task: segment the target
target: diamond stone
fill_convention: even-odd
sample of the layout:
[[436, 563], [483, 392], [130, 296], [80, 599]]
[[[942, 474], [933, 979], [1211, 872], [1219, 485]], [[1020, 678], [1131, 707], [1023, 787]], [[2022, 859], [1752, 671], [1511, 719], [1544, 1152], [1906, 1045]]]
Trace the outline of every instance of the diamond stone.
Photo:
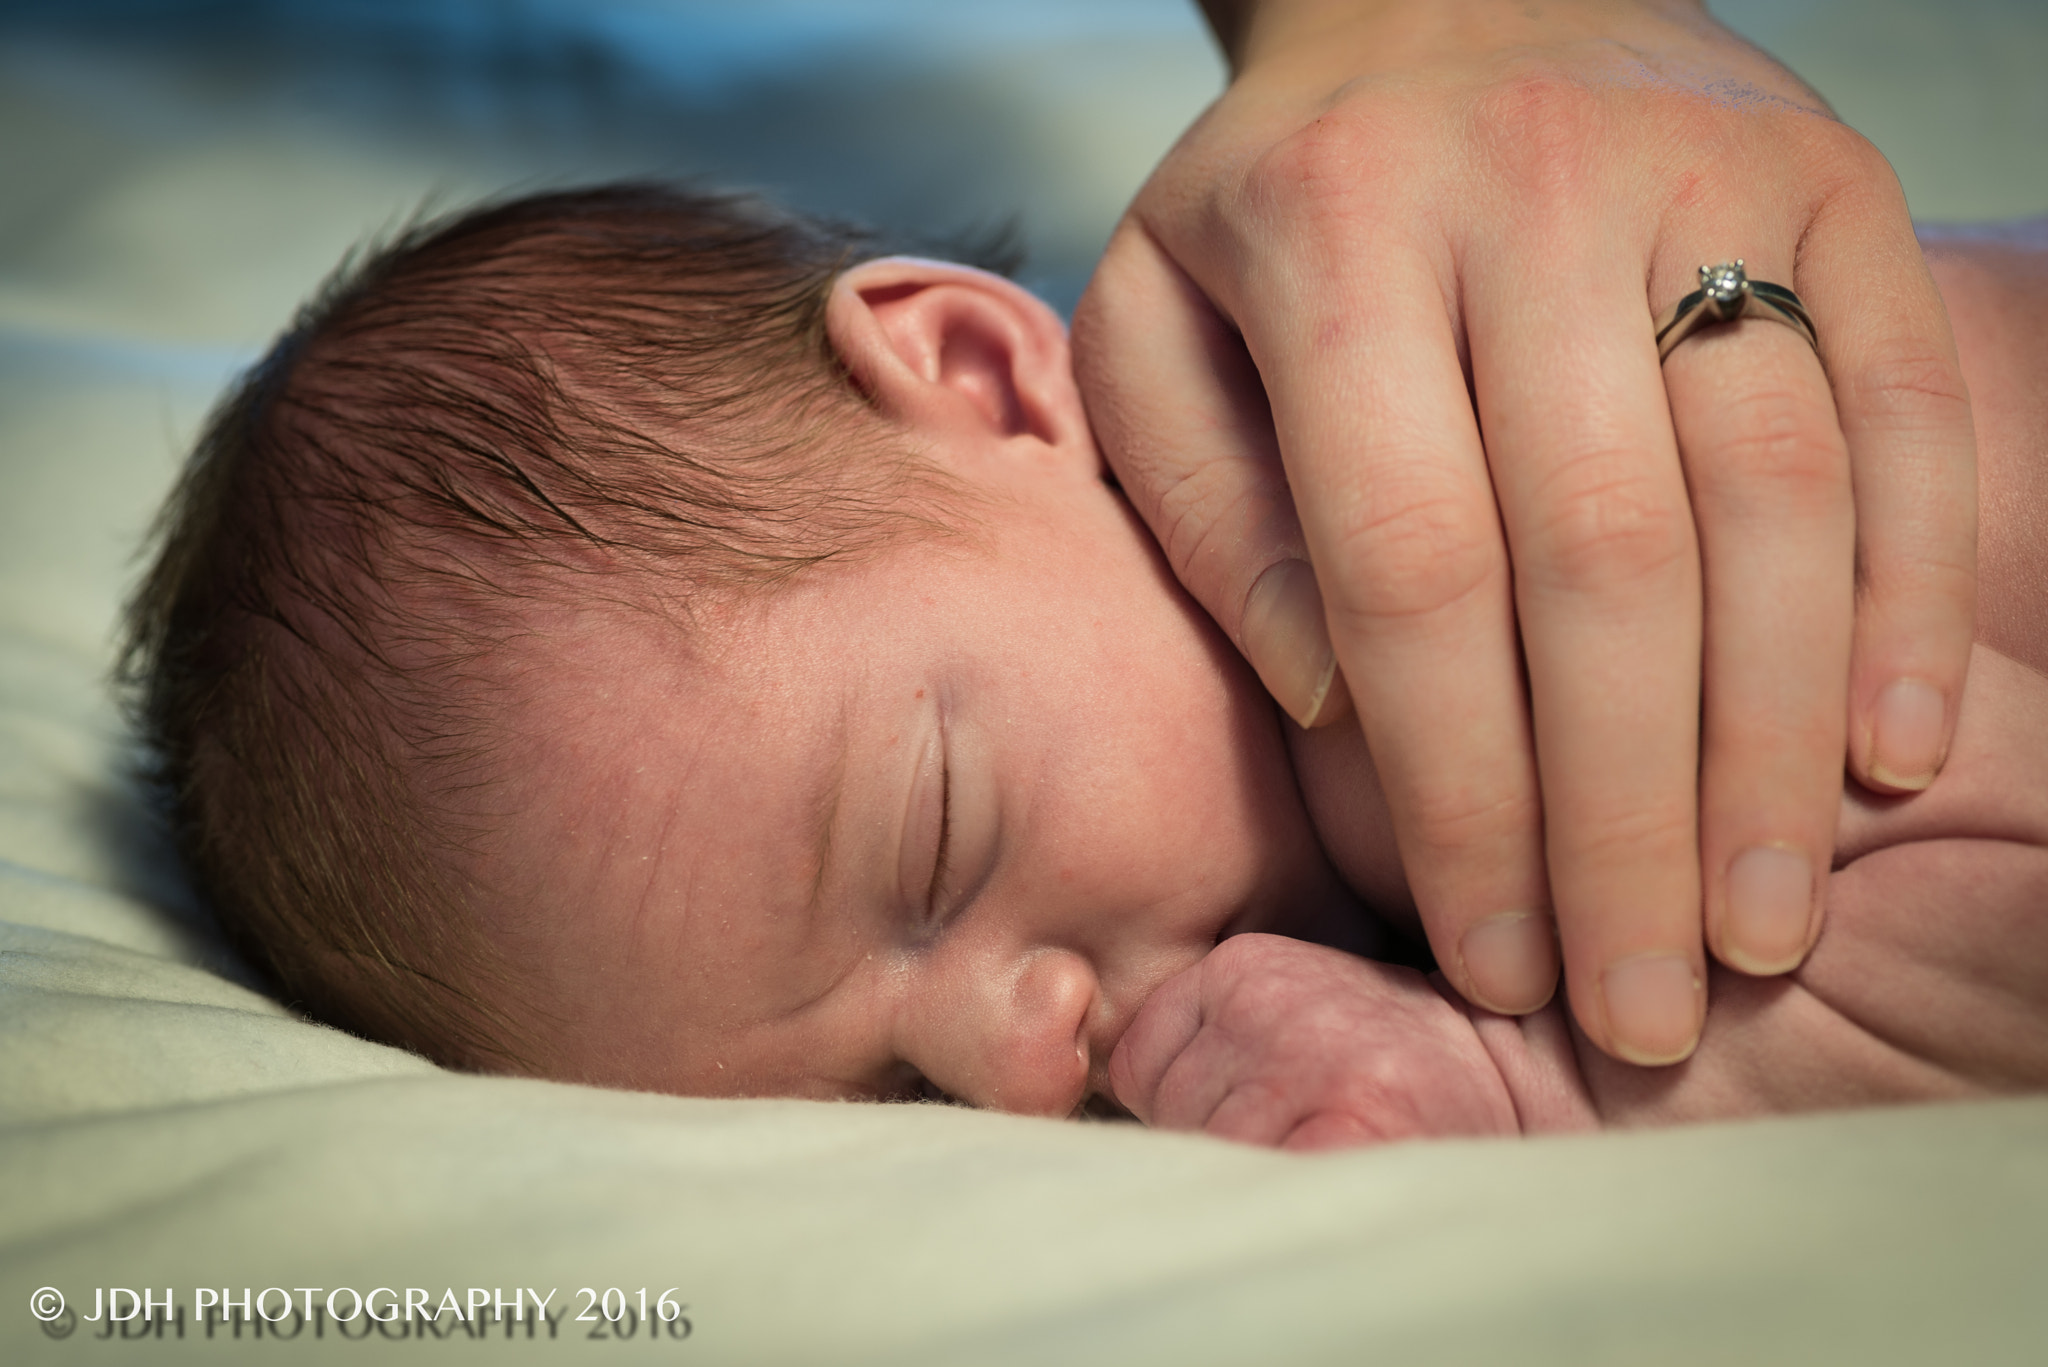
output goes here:
[[1748, 292], [1748, 283], [1743, 261], [1739, 260], [1701, 269], [1701, 288], [1711, 302], [1724, 308], [1737, 302]]

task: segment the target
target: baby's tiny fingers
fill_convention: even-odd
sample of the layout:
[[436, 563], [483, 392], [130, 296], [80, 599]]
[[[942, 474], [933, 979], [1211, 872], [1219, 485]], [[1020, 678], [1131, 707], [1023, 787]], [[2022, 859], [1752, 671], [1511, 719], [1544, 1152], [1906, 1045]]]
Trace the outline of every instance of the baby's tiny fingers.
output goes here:
[[1115, 1099], [1141, 1121], [1149, 1125], [1173, 1126], [1159, 1117], [1159, 1096], [1169, 1069], [1197, 1035], [1201, 1021], [1201, 963], [1170, 979], [1150, 996], [1127, 1027], [1111, 1055], [1108, 1067], [1108, 1085]]
[[[1265, 1147], [1328, 1147], [1355, 1146], [1376, 1142], [1381, 1138], [1355, 1117], [1329, 1111], [1311, 1110], [1285, 1088], [1255, 1077], [1232, 1086], [1214, 1105], [1201, 1128], [1213, 1137]], [[1312, 1126], [1329, 1135], [1331, 1142], [1296, 1146], [1292, 1141], [1295, 1133]], [[1348, 1132], [1349, 1138], [1337, 1137]]]

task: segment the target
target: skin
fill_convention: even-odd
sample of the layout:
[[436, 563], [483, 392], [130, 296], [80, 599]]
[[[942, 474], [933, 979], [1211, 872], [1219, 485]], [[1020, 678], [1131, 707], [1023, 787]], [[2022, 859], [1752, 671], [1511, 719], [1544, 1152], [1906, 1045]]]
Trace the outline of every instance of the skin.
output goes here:
[[[1334, 842], [1340, 882], [1310, 821], [1340, 799], [1343, 830], [1378, 825], [1380, 851], [1394, 850], [1386, 814], [1358, 819], [1360, 735], [1289, 728], [1207, 618], [1172, 579], [1144, 528], [1103, 472], [1070, 377], [1059, 320], [1006, 281], [936, 263], [890, 259], [848, 272], [827, 310], [832, 345], [883, 421], [961, 483], [960, 534], [910, 538], [871, 560], [827, 567], [771, 592], [692, 603], [687, 615], [589, 602], [538, 610], [504, 777], [516, 812], [479, 868], [516, 960], [528, 964], [546, 1074], [694, 1094], [888, 1098], [939, 1090], [979, 1105], [1057, 1116], [1111, 1090], [1151, 1119], [1249, 1137], [1319, 1143], [1595, 1120], [1590, 1049], [1554, 1009], [1519, 1022], [1470, 1013], [1413, 974], [1328, 947], [1365, 924], [1356, 891], [1384, 894], [1389, 875]], [[1159, 1101], [1173, 1067], [1210, 1090], [1310, 1106], [1312, 1124], [1267, 1133]], [[1249, 1047], [1204, 1061], [1219, 1014], [1188, 1010], [1190, 984], [1257, 1008], [1230, 1031]], [[1799, 1094], [1766, 1028], [1744, 1054], [1792, 1105]], [[1696, 1103], [1637, 1106], [1633, 1119], [1670, 1119], [1739, 1109], [1726, 1087]], [[1716, 1051], [1669, 1078], [1709, 1077]], [[1914, 811], [1962, 789], [1953, 775]], [[1246, 1124], [1274, 1108], [1236, 1107]]]
[[[1919, 796], [1892, 799], [1855, 788], [1844, 798], [1827, 894], [1828, 926], [1799, 969], [1780, 977], [1714, 969], [1714, 1001], [1698, 1051], [1680, 1067], [1651, 1071], [1618, 1063], [1595, 1048], [1556, 1005], [1516, 1019], [1467, 1006], [1438, 979], [1264, 934], [1236, 938], [1157, 993], [1121, 1042], [1111, 1069], [1118, 1097], [1148, 1122], [1252, 1142], [1319, 1148], [1429, 1135], [1562, 1131], [1608, 1124], [1658, 1124], [1825, 1107], [1990, 1094], [2048, 1086], [2048, 932], [2039, 913], [2048, 875], [2048, 581], [2041, 551], [2048, 512], [2048, 242], [2037, 224], [2000, 244], [1962, 238], [1929, 242], [1983, 421], [1986, 573], [1977, 647], [1953, 750], [1940, 780]], [[1386, 823], [1353, 796], [1375, 784], [1361, 739], [1338, 728], [1295, 737], [1304, 788], [1324, 830], [1355, 831]], [[1330, 845], [1352, 882], [1397, 890], [1400, 873], [1390, 838]], [[1745, 345], [1740, 329], [1717, 335], [1715, 345]]]
[[[1075, 318], [1079, 379], [1108, 460], [1185, 583], [1297, 720], [1327, 723], [1357, 708], [1427, 938], [1457, 992], [1506, 1013], [1534, 1011], [1552, 996], [1561, 962], [1575, 1021], [1600, 1051], [1649, 1064], [1686, 1057], [1705, 1013], [1706, 954], [1752, 974], [1790, 971], [1817, 937], [1844, 769], [1876, 792], [1925, 788], [1947, 755], [1969, 660], [1975, 581], [1974, 429], [1949, 327], [1888, 166], [1800, 81], [1683, 0], [1211, 0], [1205, 6], [1233, 64], [1232, 84], [1171, 152], [1128, 211]], [[1695, 285], [1698, 265], [1734, 258], [1803, 296], [1818, 324], [1821, 355], [1775, 324], [1734, 348], [1689, 343], [1660, 368], [1649, 321]]]
[[1608, 1126], [1660, 1125], [1828, 1108], [1993, 1095], [2048, 1087], [2048, 930], [2039, 914], [2048, 875], [2048, 676], [1980, 646], [1952, 756], [1940, 782], [1910, 801], [1856, 793], [1845, 802], [1826, 930], [1798, 971], [1768, 978], [1715, 968], [1714, 1001], [1698, 1050], [1682, 1066], [1654, 1071], [1620, 1063], [1593, 1048], [1558, 1005], [1517, 1018], [1468, 1007], [1441, 979], [1287, 938], [1256, 933], [1233, 938], [1157, 992], [1120, 1041], [1110, 1071], [1117, 1098], [1148, 1124], [1297, 1149], [1342, 1147], [1420, 1137], [1561, 1132]]
[[471, 875], [492, 889], [498, 935], [531, 978], [520, 1012], [541, 1022], [539, 1069], [550, 1076], [692, 1094], [888, 1098], [935, 1088], [977, 1106], [1063, 1116], [1106, 1087], [1112, 1047], [1146, 998], [1233, 932], [1263, 929], [1340, 939], [1362, 916], [1321, 853], [1294, 781], [1279, 718], [1249, 669], [1170, 576], [1148, 533], [1106, 479], [1073, 390], [1062, 324], [1039, 301], [994, 276], [932, 263], [893, 261], [860, 266], [841, 281], [828, 317], [835, 345], [883, 416], [959, 482], [968, 498], [960, 536], [912, 536], [877, 558], [819, 569], [782, 588], [669, 613], [590, 604], [539, 609], [506, 727], [504, 788], [517, 815]]

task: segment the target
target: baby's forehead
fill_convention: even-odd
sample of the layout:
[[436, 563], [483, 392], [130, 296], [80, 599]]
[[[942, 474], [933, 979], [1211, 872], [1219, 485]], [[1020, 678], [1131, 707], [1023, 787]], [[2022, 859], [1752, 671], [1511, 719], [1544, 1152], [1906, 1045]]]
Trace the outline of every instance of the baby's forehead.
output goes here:
[[862, 709], [832, 685], [831, 671], [791, 650], [793, 632], [775, 632], [742, 602], [682, 622], [645, 608], [627, 608], [588, 586], [531, 609], [534, 630], [516, 646], [520, 659], [506, 670], [494, 768], [504, 819], [491, 840], [491, 879], [588, 952], [697, 954], [727, 922], [744, 923], [747, 943], [795, 954], [841, 934], [821, 912], [819, 879], [837, 795], [855, 791], [872, 808], [871, 751], [848, 741]]
[[[637, 558], [605, 573], [556, 573], [514, 602], [521, 621], [497, 669], [503, 704], [497, 770], [520, 806], [540, 815], [577, 820], [584, 835], [555, 851], [536, 844], [512, 857], [553, 863], [565, 875], [576, 860], [593, 879], [588, 831], [598, 822], [617, 827], [616, 841], [642, 842], [637, 826], [657, 821], [698, 850], [722, 846], [761, 865], [752, 876], [767, 903], [788, 902], [818, 871], [817, 843], [780, 840], [797, 827], [823, 836], [834, 793], [858, 794], [863, 803], [901, 806], [902, 748], [932, 703], [922, 692], [937, 677], [977, 680], [977, 689], [1019, 669], [1058, 669], [1065, 654], [1100, 656], [1107, 642], [1099, 629], [1047, 634], [1043, 622], [1063, 615], [1073, 576], [1052, 573], [1034, 541], [1009, 535], [1000, 504], [973, 509], [952, 527], [913, 521], [886, 545], [809, 564], [752, 583], [707, 585], [655, 558]], [[1028, 732], [1044, 719], [1012, 704], [1004, 725]]]

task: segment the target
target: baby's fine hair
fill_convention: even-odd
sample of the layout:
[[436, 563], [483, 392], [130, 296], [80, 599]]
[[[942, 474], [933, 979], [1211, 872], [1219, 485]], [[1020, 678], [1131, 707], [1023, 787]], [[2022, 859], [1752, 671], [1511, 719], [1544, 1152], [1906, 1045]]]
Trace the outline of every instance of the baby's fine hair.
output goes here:
[[932, 469], [895, 444], [830, 352], [823, 318], [834, 279], [884, 247], [869, 231], [782, 213], [753, 198], [638, 183], [530, 196], [411, 226], [385, 245], [353, 254], [212, 413], [154, 532], [155, 559], [129, 605], [121, 674], [186, 863], [232, 939], [311, 1014], [461, 1067], [524, 1067], [526, 1036], [499, 1007], [521, 978], [478, 927], [480, 888], [454, 871], [478, 839], [489, 773], [493, 671], [522, 630], [522, 604], [576, 593], [660, 599], [656, 610], [687, 613], [690, 594], [744, 590], [880, 544], [921, 505], [911, 493]]

